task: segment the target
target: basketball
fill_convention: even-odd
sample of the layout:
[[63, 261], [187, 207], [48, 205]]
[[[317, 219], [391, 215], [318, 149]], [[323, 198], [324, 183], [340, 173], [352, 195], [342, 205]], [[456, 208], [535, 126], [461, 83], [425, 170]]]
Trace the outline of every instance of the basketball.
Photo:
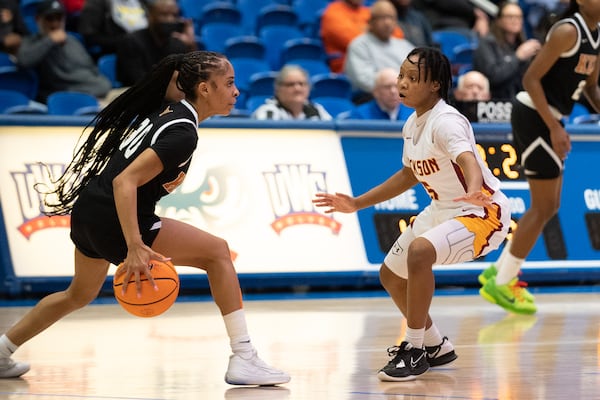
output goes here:
[[179, 292], [179, 278], [174, 266], [170, 261], [164, 262], [156, 260], [151, 260], [149, 268], [158, 290], [154, 289], [147, 278], [142, 273], [141, 277], [141, 297], [137, 296], [136, 286], [134, 277], [130, 276], [125, 294], [121, 293], [125, 274], [120, 273], [124, 264], [120, 264], [113, 278], [113, 287], [115, 297], [120, 305], [128, 312], [139, 317], [152, 317], [157, 316], [165, 312], [174, 304]]

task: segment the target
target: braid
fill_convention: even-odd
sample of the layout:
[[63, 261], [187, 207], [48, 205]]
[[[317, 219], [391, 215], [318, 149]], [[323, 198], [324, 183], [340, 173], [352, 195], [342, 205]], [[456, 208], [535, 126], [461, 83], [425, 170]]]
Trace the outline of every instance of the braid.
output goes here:
[[46, 190], [42, 189], [43, 185], [37, 183], [34, 188], [44, 196], [44, 213], [49, 216], [69, 214], [74, 203], [84, 187], [96, 176], [100, 174], [121, 143], [137, 125], [163, 104], [167, 88], [174, 72], [178, 70], [177, 87], [192, 101], [196, 99], [196, 88], [200, 82], [209, 80], [211, 74], [224, 68], [225, 59], [223, 55], [211, 52], [198, 51], [182, 54], [170, 55], [161, 60], [142, 80], [124, 92], [98, 113], [86, 127], [80, 138], [80, 143], [85, 132], [93, 126], [89, 135], [81, 146], [77, 146], [74, 156], [59, 179], [55, 181], [51, 181], [54, 187]]
[[418, 58], [416, 63], [419, 68], [419, 79], [421, 79], [421, 70], [424, 72], [423, 81], [437, 81], [440, 85], [440, 89], [439, 93], [441, 98], [448, 102], [449, 94], [452, 84], [452, 76], [450, 63], [447, 57], [438, 49], [430, 47], [417, 47], [410, 52], [407, 57], [407, 60], [412, 63], [410, 60], [411, 56], [417, 56]]

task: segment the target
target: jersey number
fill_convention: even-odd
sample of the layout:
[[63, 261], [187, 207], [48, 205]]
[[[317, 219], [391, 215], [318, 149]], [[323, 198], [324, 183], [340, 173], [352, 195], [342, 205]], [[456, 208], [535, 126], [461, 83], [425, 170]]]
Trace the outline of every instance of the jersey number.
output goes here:
[[131, 132], [129, 136], [123, 141], [119, 147], [119, 151], [125, 149], [124, 153], [124, 157], [127, 159], [137, 151], [147, 133], [150, 131], [153, 125], [151, 124], [149, 119], [145, 119], [138, 128]]

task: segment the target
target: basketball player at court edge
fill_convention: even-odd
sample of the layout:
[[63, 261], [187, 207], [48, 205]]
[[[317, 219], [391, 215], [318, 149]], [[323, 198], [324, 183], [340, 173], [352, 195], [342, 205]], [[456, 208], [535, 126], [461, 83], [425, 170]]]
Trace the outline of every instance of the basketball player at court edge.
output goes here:
[[450, 61], [439, 50], [432, 48], [416, 48], [411, 51], [401, 66], [397, 81], [397, 88], [403, 103], [415, 110], [403, 125], [402, 134], [404, 140], [401, 169], [381, 184], [356, 197], [338, 193], [318, 193], [313, 201], [318, 207], [327, 207], [326, 212], [353, 212], [392, 199], [420, 182], [431, 198], [431, 203], [417, 215], [392, 246], [385, 258], [380, 270], [380, 281], [407, 322], [406, 334], [402, 342], [387, 349], [390, 360], [377, 374], [381, 381], [403, 381], [415, 379], [433, 367], [446, 365], [458, 358], [448, 337], [442, 335], [428, 313], [435, 289], [433, 265], [447, 265], [470, 261], [499, 247], [505, 239], [510, 225], [509, 199], [499, 190], [500, 183], [480, 157], [469, 120], [447, 103], [452, 80]]
[[[36, 187], [44, 195], [46, 215], [71, 214], [71, 238], [75, 245], [74, 276], [68, 289], [44, 297], [0, 338], [0, 378], [19, 377], [30, 369], [28, 364], [14, 361], [11, 357], [16, 349], [66, 315], [86, 305], [95, 299], [106, 279], [110, 264], [124, 264], [126, 282], [133, 278], [139, 291], [142, 273], [154, 285], [149, 269], [149, 260], [170, 258], [175, 265], [192, 266], [206, 271], [214, 300], [221, 312], [232, 351], [225, 377], [227, 383], [237, 385], [274, 385], [289, 382], [290, 375], [268, 365], [259, 358], [248, 333], [239, 282], [226, 241], [183, 222], [154, 215], [154, 209], [159, 199], [174, 190], [185, 178], [198, 138], [198, 123], [213, 115], [229, 115], [240, 93], [234, 83], [234, 69], [226, 57], [215, 52], [196, 51], [166, 57], [145, 77], [118, 97], [99, 113], [88, 127], [91, 131], [60, 178], [50, 188]], [[165, 104], [165, 94], [176, 71], [176, 84], [181, 101]]]
[[523, 77], [524, 91], [517, 94], [512, 107], [511, 122], [515, 145], [528, 183], [531, 197], [530, 207], [519, 220], [511, 241], [505, 246], [498, 260], [479, 276], [479, 280], [483, 285], [479, 292], [485, 299], [513, 313], [531, 314], [537, 311], [533, 296], [518, 279], [518, 275], [527, 256], [531, 251], [547, 222], [557, 214], [560, 204], [565, 161], [571, 149], [570, 138], [561, 119], [571, 114], [575, 102], [584, 95], [596, 111], [600, 113], [600, 89], [598, 85], [599, 68], [598, 55], [600, 48], [599, 26], [600, 20], [600, 2], [591, 0], [571, 0], [561, 19], [550, 28], [546, 40], [539, 53], [535, 56]]

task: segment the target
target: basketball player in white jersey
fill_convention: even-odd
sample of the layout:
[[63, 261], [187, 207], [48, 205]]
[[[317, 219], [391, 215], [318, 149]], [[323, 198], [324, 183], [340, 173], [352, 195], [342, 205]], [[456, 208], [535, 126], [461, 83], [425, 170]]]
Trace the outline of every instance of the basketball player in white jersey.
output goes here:
[[431, 197], [431, 204], [422, 211], [399, 237], [389, 251], [380, 270], [381, 283], [407, 320], [406, 336], [400, 345], [388, 348], [391, 361], [377, 373], [381, 381], [401, 381], [414, 379], [432, 367], [448, 364], [457, 358], [453, 346], [447, 337], [441, 335], [428, 313], [435, 286], [432, 265], [445, 265], [470, 261], [499, 247], [507, 235], [510, 222], [509, 201], [499, 189], [499, 183], [479, 156], [471, 126], [468, 120], [447, 102], [452, 79], [449, 60], [439, 50], [432, 48], [415, 48], [401, 66], [397, 82], [398, 90], [404, 104], [415, 109], [403, 127], [404, 144], [401, 169], [384, 182], [357, 197], [341, 194], [318, 193], [314, 201], [315, 205], [328, 208], [325, 212], [353, 212], [396, 197], [420, 182]]

